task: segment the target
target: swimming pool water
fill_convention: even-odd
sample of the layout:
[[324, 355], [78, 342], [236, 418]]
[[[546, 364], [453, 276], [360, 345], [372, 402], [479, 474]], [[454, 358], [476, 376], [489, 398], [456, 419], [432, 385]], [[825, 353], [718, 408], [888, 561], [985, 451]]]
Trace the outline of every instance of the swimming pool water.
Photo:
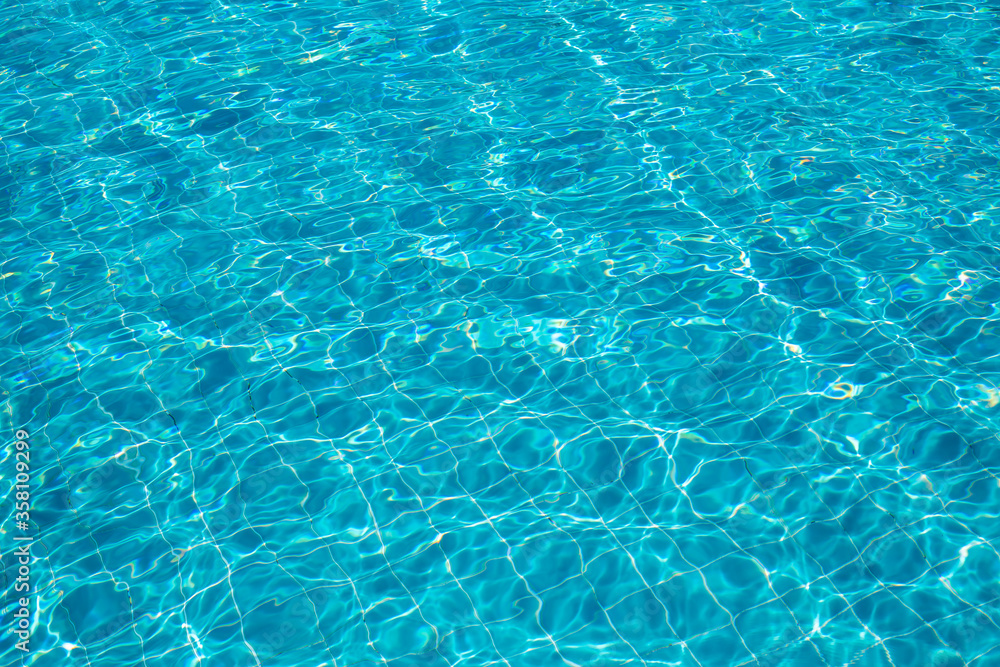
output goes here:
[[[32, 665], [265, 666], [907, 666], [1000, 666], [1000, 455], [996, 433], [1000, 408], [1000, 217], [1000, 18], [995, 2], [529, 0], [60, 2], [16, 1], [0, 8], [0, 175], [3, 411], [6, 428], [28, 430], [32, 447], [33, 637], [27, 654], [5, 636], [0, 663]], [[3, 511], [6, 634], [16, 606], [13, 491]], [[15, 479], [11, 456], [0, 474]]]

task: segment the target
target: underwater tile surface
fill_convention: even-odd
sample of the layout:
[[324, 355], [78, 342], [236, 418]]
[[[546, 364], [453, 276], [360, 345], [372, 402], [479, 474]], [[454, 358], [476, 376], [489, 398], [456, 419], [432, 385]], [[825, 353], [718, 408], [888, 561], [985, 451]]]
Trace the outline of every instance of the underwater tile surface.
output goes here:
[[[0, 379], [8, 454], [0, 471], [10, 495], [0, 512], [5, 593], [0, 664], [268, 667], [831, 666], [1000, 666], [1000, 314], [1000, 12], [995, 2], [530, 0], [372, 1], [13, 1], [0, 7]], [[28, 653], [9, 634], [18, 605], [13, 440], [23, 428], [31, 451], [31, 627]]]

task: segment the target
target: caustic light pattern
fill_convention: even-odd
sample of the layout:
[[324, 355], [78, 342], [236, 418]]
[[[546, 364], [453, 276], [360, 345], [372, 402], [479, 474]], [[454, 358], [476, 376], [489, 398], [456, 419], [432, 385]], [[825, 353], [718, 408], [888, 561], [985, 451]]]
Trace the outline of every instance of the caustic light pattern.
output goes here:
[[[998, 211], [1000, 17], [993, 2], [554, 0], [15, 2], [0, 7], [0, 297], [4, 428], [32, 435], [32, 651], [0, 644], [2, 664], [262, 667], [837, 666], [1000, 666]], [[5, 620], [17, 606], [11, 560], [5, 557]], [[0, 514], [6, 555], [15, 529], [13, 501]]]

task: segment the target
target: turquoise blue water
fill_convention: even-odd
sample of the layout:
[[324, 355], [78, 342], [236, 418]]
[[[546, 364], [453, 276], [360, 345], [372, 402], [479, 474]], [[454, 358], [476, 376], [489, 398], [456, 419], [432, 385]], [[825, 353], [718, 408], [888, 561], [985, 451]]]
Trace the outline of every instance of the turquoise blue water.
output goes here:
[[0, 512], [5, 590], [0, 664], [264, 667], [971, 666], [1000, 666], [1000, 343], [1000, 74], [1000, 15], [994, 2], [638, 1], [42, 1], [13, 1], [0, 8], [0, 384], [8, 446], [0, 476], [14, 480], [13, 432], [27, 430], [31, 448], [31, 652], [14, 648], [14, 491]]

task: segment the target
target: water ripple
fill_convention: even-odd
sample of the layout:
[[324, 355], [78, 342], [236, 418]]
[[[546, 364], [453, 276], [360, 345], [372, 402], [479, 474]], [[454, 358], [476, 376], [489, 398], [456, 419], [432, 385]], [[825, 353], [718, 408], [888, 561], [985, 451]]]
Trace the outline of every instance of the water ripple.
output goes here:
[[992, 665], [1000, 655], [997, 447], [1000, 239], [995, 171], [1000, 110], [996, 11], [987, 3], [726, 2], [327, 2], [17, 3], [1, 10], [0, 206], [7, 212], [0, 275], [4, 299], [3, 411], [34, 438], [37, 614], [31, 664], [408, 665]]

